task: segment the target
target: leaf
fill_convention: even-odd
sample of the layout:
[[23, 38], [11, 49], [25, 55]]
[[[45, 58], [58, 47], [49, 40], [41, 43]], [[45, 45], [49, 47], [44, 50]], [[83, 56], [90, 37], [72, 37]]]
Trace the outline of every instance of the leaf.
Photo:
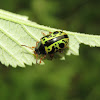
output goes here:
[[70, 54], [79, 55], [79, 44], [84, 43], [82, 44], [89, 45], [91, 47], [96, 47], [94, 46], [99, 47], [100, 47], [100, 36], [98, 35], [91, 35], [74, 32], [71, 32], [65, 31], [69, 36], [69, 41], [70, 39], [69, 44], [69, 50], [67, 54], [70, 55]]
[[[46, 34], [48, 34], [50, 32], [56, 31], [60, 29], [56, 29], [52, 28], [37, 24], [37, 23], [29, 21], [28, 18], [29, 17], [18, 15], [19, 14], [14, 14], [7, 11], [1, 10], [0, 11], [0, 59], [1, 63], [6, 65], [7, 66], [11, 65], [13, 67], [19, 66], [21, 67], [25, 67], [25, 64], [30, 65], [32, 65], [32, 63], [36, 64], [36, 60], [34, 56], [33, 55], [33, 51], [28, 48], [20, 45], [26, 45], [31, 47], [36, 45], [36, 41], [39, 41], [41, 37], [43, 37], [44, 36], [40, 33], [43, 32]], [[96, 35], [90, 35], [84, 34], [73, 32], [67, 31], [63, 31], [66, 32], [68, 34], [69, 38], [69, 49], [67, 53], [65, 54], [70, 55], [70, 54], [79, 55], [79, 44], [83, 43], [90, 46], [95, 47], [95, 46], [100, 47], [100, 36]]]

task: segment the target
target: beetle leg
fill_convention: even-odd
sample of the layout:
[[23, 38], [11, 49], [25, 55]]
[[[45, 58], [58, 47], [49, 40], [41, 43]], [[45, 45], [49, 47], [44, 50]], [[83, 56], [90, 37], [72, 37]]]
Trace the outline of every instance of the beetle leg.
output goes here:
[[37, 65], [38, 54], [36, 54], [36, 63]]
[[[43, 35], [46, 36], [46, 34], [42, 32]], [[49, 32], [49, 36], [51, 33], [53, 32]]]
[[46, 35], [46, 34], [42, 32], [41, 32], [45, 37]]
[[53, 32], [49, 32], [49, 36], [51, 33]]
[[63, 50], [59, 50], [59, 53], [63, 53]]
[[52, 32], [49, 32], [50, 35]]
[[40, 59], [39, 65], [41, 63], [42, 59], [43, 59], [47, 56], [45, 54], [43, 58], [42, 56]]
[[39, 41], [36, 42], [36, 48], [38, 45]]
[[54, 54], [50, 54], [50, 60], [52, 60], [54, 56]]

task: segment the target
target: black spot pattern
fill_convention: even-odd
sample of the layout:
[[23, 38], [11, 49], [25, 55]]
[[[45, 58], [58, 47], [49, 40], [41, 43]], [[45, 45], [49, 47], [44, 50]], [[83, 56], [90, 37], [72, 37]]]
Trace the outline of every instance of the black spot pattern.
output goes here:
[[60, 31], [60, 35], [64, 32]]
[[44, 39], [44, 37], [40, 38], [43, 39]]
[[49, 38], [49, 35], [44, 36], [48, 38]]
[[64, 38], [68, 38], [68, 35], [64, 35]]
[[55, 51], [58, 52], [58, 50]]
[[64, 43], [60, 43], [59, 46], [60, 48], [64, 48]]
[[47, 46], [47, 48], [50, 44], [47, 40], [44, 45], [45, 46]]
[[56, 49], [58, 49], [57, 46]]
[[49, 35], [49, 38], [53, 36], [51, 35]]
[[61, 40], [64, 41], [65, 43], [65, 40]]
[[58, 34], [60, 32], [56, 31], [52, 34]]
[[53, 46], [51, 51], [47, 53], [49, 54], [53, 54], [55, 50], [54, 46]]

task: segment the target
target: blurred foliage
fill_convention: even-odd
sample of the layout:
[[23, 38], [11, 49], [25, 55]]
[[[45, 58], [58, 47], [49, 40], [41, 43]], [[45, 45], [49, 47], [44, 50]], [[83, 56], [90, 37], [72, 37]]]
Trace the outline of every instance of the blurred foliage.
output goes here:
[[[39, 65], [28, 66], [25, 68], [20, 68], [18, 67], [15, 69], [9, 66], [8, 68], [1, 64], [0, 65], [0, 99], [3, 100], [57, 100], [100, 100], [100, 79], [99, 75], [100, 71], [100, 48], [91, 48], [82, 44], [81, 43], [80, 54], [79, 56], [70, 55], [72, 56], [66, 56], [66, 60], [65, 61], [61, 61], [57, 59], [51, 60], [53, 61], [45, 60], [44, 60], [46, 64], [41, 66]], [[49, 26], [62, 29], [73, 31], [86, 33], [93, 34], [99, 34], [100, 32], [100, 10], [99, 12], [100, 6], [100, 0], [0, 0], [0, 8], [6, 10], [16, 13], [29, 16], [29, 19], [43, 25]]]

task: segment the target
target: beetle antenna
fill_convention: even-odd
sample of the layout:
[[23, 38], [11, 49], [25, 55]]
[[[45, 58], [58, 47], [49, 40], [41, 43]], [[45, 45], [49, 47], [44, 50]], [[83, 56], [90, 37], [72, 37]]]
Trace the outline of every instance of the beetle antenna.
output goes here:
[[24, 46], [32, 50], [34, 50], [32, 49], [36, 47], [31, 47], [24, 45], [20, 45], [23, 46]]

